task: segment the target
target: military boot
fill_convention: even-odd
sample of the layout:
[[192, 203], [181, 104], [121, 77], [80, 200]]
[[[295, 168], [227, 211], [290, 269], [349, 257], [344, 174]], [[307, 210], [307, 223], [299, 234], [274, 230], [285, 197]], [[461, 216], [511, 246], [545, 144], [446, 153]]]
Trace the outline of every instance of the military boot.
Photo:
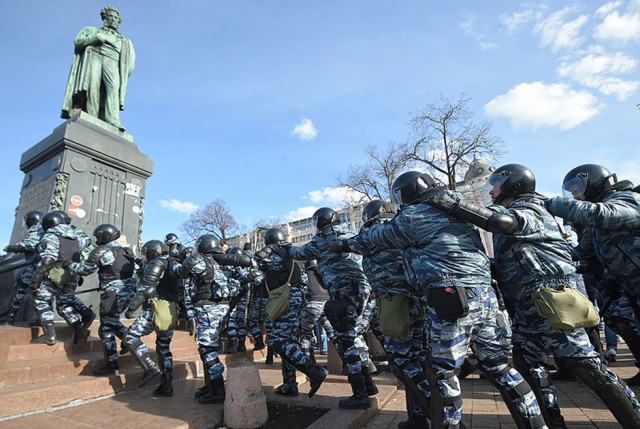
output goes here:
[[274, 388], [274, 393], [280, 395], [288, 396], [297, 397], [299, 393], [298, 390], [298, 384], [296, 380], [296, 374], [295, 369], [289, 364], [283, 363], [282, 368], [283, 384]]
[[300, 370], [309, 378], [310, 382], [310, 389], [308, 393], [309, 398], [313, 397], [320, 387], [328, 374], [328, 370], [327, 370], [312, 362], [308, 362], [310, 363]]
[[91, 307], [87, 307], [81, 312], [82, 325], [84, 329], [89, 329], [96, 317], [96, 314], [93, 312]]
[[205, 374], [204, 379], [205, 385], [201, 387], [195, 392], [194, 397], [197, 399], [209, 394], [211, 390], [211, 386], [210, 379], [208, 375], [209, 374]]
[[267, 347], [267, 355], [265, 360], [265, 364], [270, 365], [272, 365], [274, 362], [274, 352], [272, 347]]
[[245, 352], [247, 351], [246, 344], [246, 338], [240, 338], [238, 341], [238, 346], [237, 351], [240, 352]]
[[76, 321], [71, 326], [74, 332], [73, 339], [73, 344], [78, 345], [76, 346], [81, 346], [85, 344], [90, 334], [89, 330], [84, 327], [82, 321]]
[[228, 341], [227, 353], [231, 354], [239, 352], [238, 351], [238, 340], [234, 338], [230, 338]]
[[397, 426], [398, 429], [428, 429], [429, 425], [426, 418], [424, 416], [420, 416], [414, 415], [407, 420], [403, 422], [399, 422]]
[[[224, 380], [221, 376], [219, 377], [210, 379], [211, 389], [207, 394], [200, 397], [198, 402], [202, 404], [223, 404], [225, 399], [225, 393]], [[208, 378], [210, 376], [207, 374]]]
[[130, 350], [132, 350], [135, 357], [144, 370], [143, 376], [137, 388], [142, 388], [148, 384], [161, 373], [159, 368], [155, 361], [151, 358], [150, 354], [142, 342], [137, 338], [132, 340], [131, 344], [128, 344]]
[[339, 400], [338, 407], [344, 409], [367, 409], [371, 407], [371, 402], [367, 394], [364, 375], [363, 377], [362, 372], [354, 374], [349, 374], [348, 379], [352, 389], [353, 395], [350, 397]]
[[366, 391], [368, 396], [373, 396], [379, 393], [379, 391], [371, 375], [369, 367], [363, 365], [362, 370], [362, 372], [365, 382]]
[[56, 339], [55, 330], [53, 322], [47, 324], [43, 324], [43, 335], [31, 340], [31, 343], [36, 344], [46, 344], [51, 346], [56, 344]]
[[172, 385], [172, 372], [168, 371], [169, 372], [163, 372], [161, 376], [161, 380], [159, 385], [153, 392], [153, 396], [168, 397], [172, 397], [174, 392]]
[[254, 338], [254, 351], [261, 350], [265, 348], [265, 344], [262, 335], [260, 335]]

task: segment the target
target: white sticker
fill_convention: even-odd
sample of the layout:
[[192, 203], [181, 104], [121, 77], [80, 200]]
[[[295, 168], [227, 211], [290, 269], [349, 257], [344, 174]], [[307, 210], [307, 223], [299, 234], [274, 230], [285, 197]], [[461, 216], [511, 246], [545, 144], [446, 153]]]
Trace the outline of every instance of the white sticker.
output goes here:
[[140, 207], [138, 206], [134, 206], [133, 205], [132, 210], [135, 214], [139, 214], [140, 212]]
[[132, 183], [126, 183], [125, 188], [125, 194], [137, 197], [140, 195], [140, 186], [136, 185]]

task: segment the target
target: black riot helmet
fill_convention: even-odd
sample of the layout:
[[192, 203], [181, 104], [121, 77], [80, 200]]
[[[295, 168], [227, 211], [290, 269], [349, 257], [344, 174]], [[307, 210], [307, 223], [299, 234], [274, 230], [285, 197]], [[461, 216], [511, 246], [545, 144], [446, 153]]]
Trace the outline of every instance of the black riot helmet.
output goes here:
[[328, 207], [324, 207], [315, 211], [312, 218], [312, 224], [318, 231], [322, 231], [326, 227], [339, 224], [340, 222], [338, 214], [336, 211]]
[[493, 189], [494, 194], [500, 191], [496, 197], [492, 195], [493, 203], [498, 204], [507, 197], [516, 197], [520, 195], [534, 193], [536, 185], [535, 176], [531, 170], [525, 166], [520, 164], [507, 164], [496, 169], [489, 177], [485, 185], [485, 189], [488, 193]]
[[54, 212], [59, 214], [63, 217], [64, 221], [65, 224], [70, 225], [71, 223], [71, 218], [69, 214], [65, 211], [61, 210], [54, 211]]
[[391, 202], [397, 205], [404, 204], [410, 204], [417, 201], [418, 197], [429, 189], [437, 187], [433, 178], [428, 174], [417, 171], [409, 171], [402, 174], [395, 179], [392, 185], [391, 194]]
[[281, 244], [286, 243], [286, 238], [285, 234], [283, 230], [279, 228], [271, 228], [266, 231], [264, 238], [265, 245], [276, 244]]
[[54, 211], [44, 215], [41, 222], [42, 226], [45, 231], [55, 226], [65, 224], [65, 220], [60, 212]]
[[222, 250], [220, 246], [220, 240], [216, 236], [211, 234], [207, 234], [202, 236], [197, 239], [195, 244], [198, 253], [202, 254], [215, 253], [222, 253]]
[[163, 255], [167, 255], [169, 252], [169, 248], [166, 244], [159, 240], [150, 240], [143, 245], [142, 250], [142, 254], [144, 258], [148, 261], [150, 261], [155, 258]]
[[616, 174], [612, 174], [608, 169], [600, 165], [594, 164], [585, 164], [577, 167], [568, 172], [563, 181], [563, 193], [569, 196], [573, 196], [577, 199], [593, 202], [597, 202], [601, 200], [604, 193], [617, 183], [617, 178]]
[[111, 224], [102, 224], [95, 228], [93, 234], [96, 239], [96, 245], [103, 245], [115, 240], [119, 238], [121, 234], [118, 228]]
[[29, 228], [34, 225], [41, 221], [42, 217], [42, 213], [39, 211], [29, 211], [24, 217], [25, 225], [26, 223], [27, 228]]
[[394, 205], [390, 203], [387, 203], [381, 200], [372, 200], [364, 206], [362, 216], [362, 220], [365, 224], [370, 221], [379, 217], [386, 217], [390, 218], [396, 211], [396, 209]]
[[171, 245], [174, 244], [181, 244], [179, 239], [177, 235], [174, 233], [170, 233], [165, 236], [165, 244]]
[[242, 248], [238, 247], [231, 247], [225, 252], [228, 254], [232, 255], [236, 255], [240, 256], [243, 255], [243, 251]]

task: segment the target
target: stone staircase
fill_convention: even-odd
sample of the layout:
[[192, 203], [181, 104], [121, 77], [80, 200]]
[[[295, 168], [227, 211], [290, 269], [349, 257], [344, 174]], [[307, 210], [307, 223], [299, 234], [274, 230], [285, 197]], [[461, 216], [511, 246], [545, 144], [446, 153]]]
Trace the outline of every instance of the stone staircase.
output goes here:
[[[130, 352], [120, 356], [120, 374], [109, 377], [95, 377], [92, 370], [105, 364], [101, 344], [97, 335], [98, 321], [91, 326], [91, 334], [86, 344], [80, 347], [71, 344], [72, 332], [62, 323], [56, 323], [57, 345], [30, 344], [30, 340], [41, 333], [40, 329], [23, 326], [0, 326], [0, 429], [68, 428], [119, 428], [132, 426], [174, 428], [217, 428], [223, 422], [223, 405], [201, 405], [192, 397], [195, 390], [202, 385], [202, 366], [194, 339], [184, 330], [176, 329], [171, 346], [174, 359], [174, 398], [156, 398], [151, 395], [152, 385], [137, 390], [143, 372]], [[374, 406], [368, 410], [339, 410], [337, 400], [351, 394], [345, 375], [329, 375], [317, 395], [309, 400], [306, 394], [309, 388], [304, 375], [298, 372], [301, 396], [293, 398], [274, 395], [273, 388], [282, 382], [279, 357], [273, 365], [264, 365], [266, 350], [229, 355], [220, 352], [219, 358], [227, 367], [234, 358], [256, 361], [267, 400], [294, 405], [329, 409], [325, 416], [309, 427], [314, 429], [361, 428], [391, 397], [396, 390], [395, 379], [390, 375], [376, 379], [381, 393], [372, 399]], [[155, 334], [142, 338], [155, 358]], [[326, 356], [319, 356], [318, 364], [327, 365]], [[253, 345], [247, 342], [247, 348], [252, 351]]]

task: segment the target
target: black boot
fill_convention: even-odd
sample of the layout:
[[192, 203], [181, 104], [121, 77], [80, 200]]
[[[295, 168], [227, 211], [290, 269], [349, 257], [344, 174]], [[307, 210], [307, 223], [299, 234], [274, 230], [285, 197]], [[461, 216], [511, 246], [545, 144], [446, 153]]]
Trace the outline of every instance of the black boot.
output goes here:
[[144, 370], [143, 376], [137, 388], [142, 388], [148, 384], [161, 373], [159, 368], [155, 361], [151, 358], [150, 354], [140, 339], [133, 337], [127, 345], [130, 350], [132, 350], [135, 357]]
[[274, 393], [280, 395], [296, 397], [299, 395], [298, 388], [298, 384], [296, 380], [296, 369], [286, 362], [283, 362], [282, 366], [283, 384], [275, 388], [274, 389]]
[[231, 354], [239, 352], [238, 351], [238, 343], [237, 339], [233, 338], [232, 338], [228, 340], [228, 342], [227, 353]]
[[82, 324], [83, 328], [88, 330], [92, 324], [96, 317], [96, 314], [92, 311], [91, 307], [87, 307], [87, 308], [83, 310], [81, 314]]
[[397, 428], [400, 429], [429, 429], [429, 424], [424, 416], [415, 416], [414, 416], [403, 422], [398, 423]]
[[265, 362], [265, 364], [270, 365], [272, 365], [274, 362], [274, 352], [272, 348], [273, 347], [267, 347], [267, 354]]
[[320, 387], [328, 374], [328, 370], [327, 370], [312, 362], [310, 362], [307, 366], [302, 372], [309, 378], [310, 382], [310, 389], [308, 393], [309, 398], [313, 397]]
[[52, 321], [49, 324], [43, 325], [43, 335], [31, 340], [31, 343], [36, 344], [46, 344], [51, 346], [56, 344], [56, 340], [55, 329]]
[[367, 366], [363, 365], [362, 370], [362, 372], [365, 382], [366, 391], [368, 396], [373, 396], [379, 393], [379, 391], [373, 379], [369, 369]]
[[240, 352], [245, 352], [247, 351], [246, 344], [246, 338], [244, 339], [239, 339], [238, 344], [237, 351]]
[[172, 372], [164, 372], [161, 376], [161, 381], [157, 388], [153, 392], [153, 396], [169, 397], [173, 396], [172, 377]]
[[254, 344], [254, 351], [261, 350], [265, 348], [265, 344], [262, 335], [258, 335], [260, 336], [254, 338], [255, 343]]
[[201, 387], [195, 392], [194, 396], [197, 400], [198, 399], [211, 393], [211, 384], [210, 379], [207, 373], [205, 373], [204, 378], [205, 385]]
[[344, 409], [367, 409], [371, 407], [371, 401], [367, 395], [365, 383], [365, 379], [362, 372], [355, 374], [349, 374], [348, 379], [352, 389], [353, 395], [350, 397], [339, 400], [338, 407]]
[[94, 370], [93, 374], [96, 376], [112, 376], [117, 374], [119, 370], [119, 366], [118, 362], [108, 362], [107, 364], [101, 367]]
[[222, 377], [218, 377], [210, 380], [211, 386], [211, 390], [207, 394], [200, 397], [198, 402], [202, 404], [223, 404], [225, 399], [225, 392], [224, 381]]
[[82, 321], [77, 321], [72, 324], [72, 328], [74, 332], [73, 339], [73, 344], [78, 345], [76, 346], [81, 346], [85, 344], [90, 334], [89, 330], [84, 327]]

